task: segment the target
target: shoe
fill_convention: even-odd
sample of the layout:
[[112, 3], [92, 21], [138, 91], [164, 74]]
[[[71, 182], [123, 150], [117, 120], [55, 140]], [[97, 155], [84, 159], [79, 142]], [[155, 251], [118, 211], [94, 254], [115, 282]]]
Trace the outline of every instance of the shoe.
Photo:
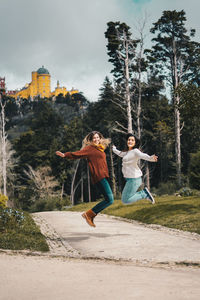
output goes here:
[[155, 200], [151, 193], [150, 192], [146, 186], [144, 189], [147, 195], [147, 200], [151, 201], [152, 204], [155, 204]]
[[91, 209], [86, 212], [82, 214], [82, 216], [86, 221], [88, 224], [89, 225], [93, 227], [97, 227], [96, 226], [93, 221], [93, 220], [96, 215]]

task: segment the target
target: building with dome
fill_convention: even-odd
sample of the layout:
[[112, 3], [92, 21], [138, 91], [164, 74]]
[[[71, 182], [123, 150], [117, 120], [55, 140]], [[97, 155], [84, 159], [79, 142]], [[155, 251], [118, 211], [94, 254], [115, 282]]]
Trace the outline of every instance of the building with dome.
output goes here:
[[79, 91], [75, 89], [70, 90], [72, 91], [66, 91], [68, 90], [64, 87], [59, 87], [59, 82], [57, 82], [57, 86], [53, 92], [51, 92], [51, 78], [50, 74], [48, 70], [43, 66], [37, 70], [32, 72], [32, 81], [28, 84], [27, 84], [20, 90], [15, 92], [12, 96], [16, 99], [23, 98], [27, 99], [32, 98], [39, 96], [41, 98], [48, 98], [52, 96], [54, 97], [60, 95], [58, 94], [63, 94], [64, 97], [67, 93], [71, 94], [78, 93]]
[[21, 98], [25, 98], [27, 99], [31, 97], [32, 98], [39, 96], [42, 98], [49, 97], [51, 96], [51, 82], [50, 84], [51, 77], [48, 70], [43, 66], [37, 70], [32, 72], [32, 79], [31, 83], [25, 85], [21, 90], [17, 91], [16, 92], [13, 96], [15, 97], [15, 99]]

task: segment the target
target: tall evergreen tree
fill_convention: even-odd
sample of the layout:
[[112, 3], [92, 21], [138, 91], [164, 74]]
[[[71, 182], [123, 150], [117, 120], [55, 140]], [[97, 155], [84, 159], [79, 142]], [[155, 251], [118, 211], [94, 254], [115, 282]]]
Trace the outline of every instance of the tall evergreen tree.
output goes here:
[[191, 70], [194, 68], [194, 62], [191, 58], [192, 54], [194, 58], [194, 52], [198, 57], [199, 45], [191, 41], [191, 37], [195, 35], [195, 30], [192, 29], [188, 35], [185, 26], [186, 19], [184, 10], [178, 12], [175, 10], [173, 11], [164, 11], [160, 19], [154, 24], [150, 31], [158, 36], [152, 39], [155, 44], [151, 50], [149, 50], [149, 58], [152, 64], [152, 68], [156, 68], [158, 72], [170, 85], [172, 96], [172, 100], [174, 107], [174, 117], [175, 139], [176, 168], [177, 178], [177, 182], [180, 187], [181, 183], [181, 143], [180, 139], [181, 133], [181, 126], [179, 105], [180, 101], [180, 97], [176, 90], [182, 81], [192, 76]]

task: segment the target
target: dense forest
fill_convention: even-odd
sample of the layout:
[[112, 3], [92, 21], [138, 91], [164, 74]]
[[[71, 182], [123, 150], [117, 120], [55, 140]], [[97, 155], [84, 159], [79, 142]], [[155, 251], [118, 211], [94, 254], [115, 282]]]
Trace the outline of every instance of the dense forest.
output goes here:
[[[89, 102], [82, 93], [64, 96], [60, 95], [54, 99], [15, 99], [1, 95], [0, 178], [0, 193], [8, 196], [10, 205], [31, 211], [53, 209], [85, 201], [92, 201], [99, 197], [97, 190], [90, 183], [89, 173], [87, 162], [83, 160], [77, 161], [62, 159], [55, 155], [56, 150], [64, 152], [77, 150], [81, 148], [83, 138], [92, 130], [100, 131], [105, 137], [111, 138], [113, 144], [119, 149], [123, 149], [125, 145], [125, 136], [126, 132], [132, 132], [141, 140], [142, 150], [150, 155], [157, 154], [159, 158], [157, 165], [141, 161], [145, 184], [149, 185], [154, 194], [171, 194], [182, 190], [191, 193], [195, 190], [200, 190], [200, 140], [199, 136], [200, 128], [199, 116], [200, 106], [200, 44], [195, 41], [195, 30], [185, 28], [186, 16], [184, 11], [164, 11], [159, 19], [150, 29], [153, 36], [151, 49], [144, 49], [143, 26], [139, 30], [139, 38], [133, 38], [130, 27], [126, 23], [114, 22], [108, 22], [105, 37], [107, 41], [107, 47], [108, 59], [113, 67], [110, 75], [106, 77], [100, 88], [98, 100], [94, 102]], [[121, 159], [113, 154], [110, 146], [106, 151], [108, 165], [110, 173], [110, 182], [115, 196], [120, 197], [124, 182], [121, 171]]]

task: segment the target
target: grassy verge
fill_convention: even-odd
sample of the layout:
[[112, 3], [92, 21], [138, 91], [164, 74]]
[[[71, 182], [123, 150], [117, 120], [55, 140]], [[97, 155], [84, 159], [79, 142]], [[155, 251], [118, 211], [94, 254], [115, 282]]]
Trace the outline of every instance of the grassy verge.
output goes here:
[[[144, 223], [151, 224], [157, 224], [168, 227], [193, 232], [200, 234], [200, 197], [191, 196], [187, 197], [167, 196], [161, 197], [156, 197], [156, 205], [151, 205], [147, 200], [143, 200], [130, 205], [123, 205], [120, 200], [115, 200], [115, 203], [102, 212], [109, 215], [117, 216], [139, 221]], [[93, 203], [80, 204], [68, 210], [75, 211], [83, 211], [92, 208], [95, 204], [95, 202], [91, 202]]]
[[23, 250], [27, 249], [35, 251], [48, 251], [49, 249], [44, 236], [42, 235], [38, 226], [34, 222], [32, 218], [28, 213], [7, 208], [5, 209], [0, 208], [0, 248], [3, 249], [19, 250]]

